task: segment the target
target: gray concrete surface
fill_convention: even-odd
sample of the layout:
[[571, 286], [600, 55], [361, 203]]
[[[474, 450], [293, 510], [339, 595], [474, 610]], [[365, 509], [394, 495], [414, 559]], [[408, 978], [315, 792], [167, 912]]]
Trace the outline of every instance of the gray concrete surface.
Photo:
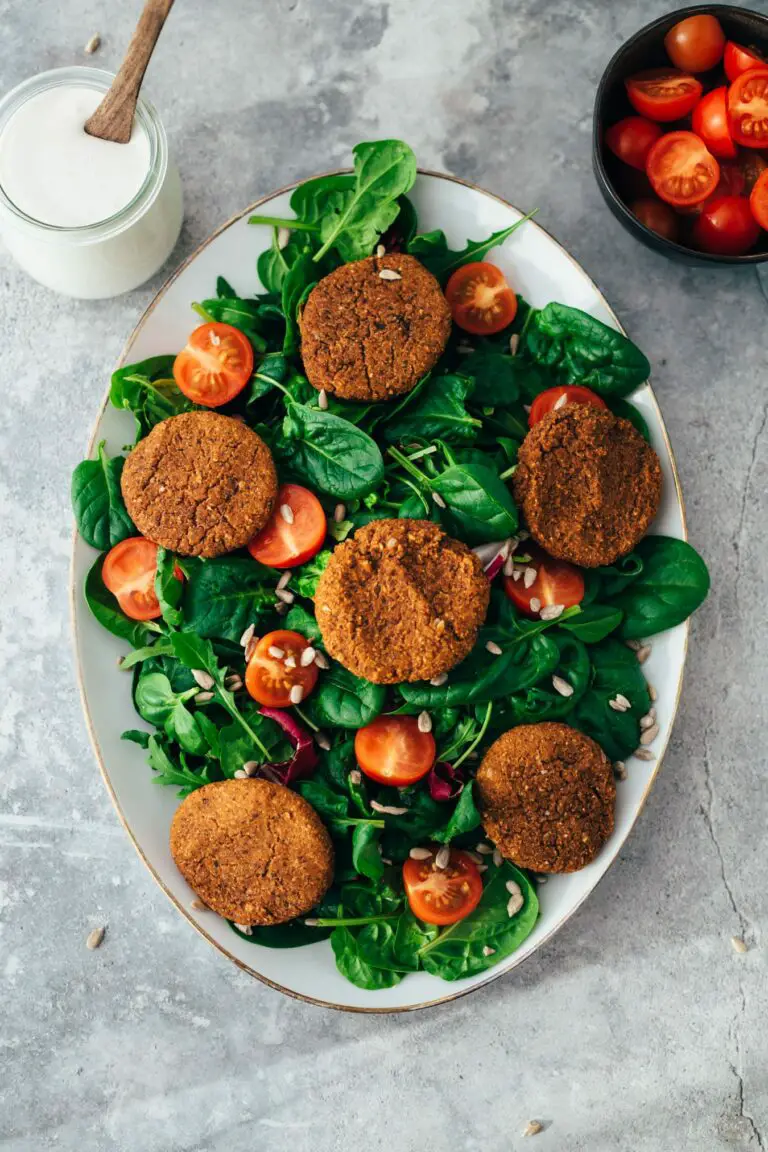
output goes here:
[[[412, 142], [422, 164], [459, 174], [541, 212], [540, 220], [583, 262], [650, 357], [686, 493], [691, 537], [712, 566], [713, 595], [694, 622], [683, 702], [664, 771], [618, 865], [564, 930], [520, 971], [461, 1002], [414, 1016], [366, 1018], [326, 1012], [285, 999], [238, 972], [178, 917], [138, 860], [112, 810], [87, 740], [74, 681], [68, 621], [69, 475], [81, 455], [110, 369], [126, 336], [161, 280], [114, 302], [74, 305], [35, 286], [1, 252], [0, 597], [3, 691], [0, 699], [0, 1148], [5, 1152], [246, 1152], [328, 1152], [355, 1148], [477, 1152], [529, 1148], [521, 1133], [532, 1117], [546, 1124], [531, 1146], [544, 1152], [707, 1152], [768, 1147], [768, 987], [764, 927], [768, 921], [765, 565], [768, 558], [767, 301], [756, 275], [679, 268], [637, 246], [604, 209], [589, 166], [592, 99], [602, 69], [621, 39], [669, 6], [661, 0], [611, 4], [588, 0], [332, 0], [178, 1], [147, 78], [185, 179], [187, 218], [175, 262], [246, 202], [297, 177], [343, 163], [356, 140], [394, 134]], [[0, 81], [4, 89], [40, 69], [85, 60], [81, 48], [95, 31], [104, 39], [94, 63], [115, 67], [139, 5], [95, 0], [30, 5], [0, 0]], [[100, 951], [85, 950], [86, 933], [101, 922], [109, 927]], [[748, 940], [747, 955], [731, 950], [734, 934]]]

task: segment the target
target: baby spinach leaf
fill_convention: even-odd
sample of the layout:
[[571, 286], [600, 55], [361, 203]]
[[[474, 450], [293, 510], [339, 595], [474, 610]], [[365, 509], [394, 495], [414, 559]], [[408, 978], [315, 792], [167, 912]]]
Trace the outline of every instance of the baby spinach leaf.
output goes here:
[[71, 490], [72, 505], [79, 533], [88, 544], [101, 551], [106, 551], [128, 537], [138, 534], [125, 508], [120, 487], [120, 479], [124, 463], [124, 457], [107, 458], [104, 448], [105, 440], [98, 444], [96, 460], [83, 460], [76, 467], [72, 475]]
[[184, 594], [184, 614], [188, 627], [204, 638], [218, 638], [237, 641], [248, 626], [274, 607], [276, 574], [248, 557], [226, 556], [208, 560], [191, 571]]
[[376, 488], [384, 479], [384, 462], [378, 446], [367, 434], [348, 421], [329, 412], [310, 408], [289, 401], [283, 424], [283, 441], [277, 447], [281, 456], [295, 473], [312, 488], [340, 500], [362, 497]]
[[[326, 212], [334, 210], [339, 211], [346, 201], [347, 194], [353, 192], [355, 185], [355, 175], [341, 172], [317, 177], [302, 183], [292, 193], [290, 205], [303, 226], [311, 232], [319, 232], [319, 225]], [[287, 221], [286, 226], [291, 227], [293, 222]]]
[[585, 644], [591, 644], [599, 642], [616, 629], [621, 623], [623, 615], [621, 610], [612, 606], [594, 603], [583, 607], [580, 613], [562, 622], [561, 626]]
[[182, 412], [191, 410], [194, 406], [178, 388], [173, 378], [174, 355], [160, 355], [118, 369], [111, 375], [110, 400], [114, 407], [131, 411], [136, 419], [136, 439], [142, 438], [159, 422]]
[[[592, 669], [590, 686], [571, 714], [570, 722], [595, 740], [612, 761], [624, 760], [638, 747], [640, 734], [639, 720], [648, 712], [651, 703], [646, 682], [634, 652], [621, 642], [610, 637], [592, 646], [589, 651]], [[631, 709], [624, 712], [614, 711], [608, 703], [619, 693], [630, 701]]]
[[492, 234], [487, 239], [479, 241], [468, 240], [465, 248], [459, 251], [450, 250], [444, 233], [440, 230], [414, 236], [408, 247], [408, 252], [418, 258], [436, 277], [441, 283], [445, 283], [452, 273], [460, 266], [475, 261], [482, 261], [492, 249], [504, 243], [515, 231], [535, 214], [535, 210], [508, 227]]
[[148, 760], [151, 768], [158, 773], [156, 782], [162, 785], [178, 787], [178, 796], [183, 798], [196, 789], [211, 782], [208, 765], [204, 765], [199, 771], [191, 769], [188, 765], [183, 751], [179, 753], [179, 760], [172, 759], [170, 746], [155, 735], [150, 735], [148, 743]]
[[419, 952], [426, 945], [435, 939], [439, 931], [436, 926], [423, 923], [415, 918], [408, 908], [394, 921], [380, 921], [366, 925], [357, 933], [357, 943], [360, 956], [373, 967], [403, 973], [417, 971], [420, 965]]
[[416, 159], [409, 146], [397, 139], [358, 144], [353, 150], [355, 186], [339, 193], [338, 187], [334, 189], [335, 195], [326, 199], [320, 222], [321, 247], [313, 258], [317, 263], [330, 248], [335, 247], [346, 262], [362, 259], [371, 253], [379, 237], [395, 220], [399, 211], [398, 198], [410, 190], [416, 179]]
[[530, 399], [555, 382], [551, 375], [543, 368], [521, 357], [513, 356], [486, 348], [480, 348], [461, 360], [458, 367], [459, 374], [471, 377], [474, 382], [472, 401], [476, 407], [506, 408], [520, 403], [521, 396]]
[[202, 301], [202, 307], [214, 322], [225, 323], [241, 331], [248, 337], [257, 353], [263, 353], [268, 345], [261, 331], [261, 324], [259, 318], [260, 306], [258, 301], [235, 297], [210, 299]]
[[629, 421], [647, 442], [651, 442], [650, 432], [646, 421], [639, 409], [632, 404], [620, 397], [611, 397], [609, 404], [609, 408], [613, 414]]
[[169, 739], [178, 743], [185, 752], [199, 757], [208, 751], [208, 744], [197, 724], [194, 716], [185, 705], [185, 701], [197, 693], [197, 686], [183, 693], [176, 693], [165, 675], [158, 672], [150, 672], [139, 677], [134, 694], [134, 702], [139, 715], [148, 722], [164, 730]]
[[265, 947], [279, 949], [300, 947], [325, 940], [331, 935], [332, 929], [306, 926], [301, 920], [293, 920], [286, 923], [264, 927], [258, 926], [252, 926], [248, 935], [240, 931], [234, 923], [230, 922], [230, 926], [235, 934], [242, 940], [250, 944], [257, 944]]
[[281, 353], [270, 353], [264, 357], [256, 367], [249, 385], [247, 405], [250, 409], [252, 404], [274, 390], [276, 386], [284, 381], [287, 371], [287, 364], [285, 356]]
[[380, 880], [385, 870], [381, 855], [380, 846], [381, 829], [372, 823], [360, 823], [353, 828], [352, 841], [352, 858], [353, 866], [359, 874], [365, 876], [374, 881]]
[[355, 730], [369, 724], [383, 709], [387, 692], [383, 685], [370, 683], [356, 676], [335, 662], [328, 671], [322, 673], [321, 680], [305, 704], [312, 720], [321, 727], [329, 726]]
[[[419, 953], [423, 969], [446, 980], [455, 980], [485, 971], [513, 953], [531, 933], [538, 917], [539, 907], [535, 890], [525, 874], [508, 862], [504, 862], [500, 868], [494, 870], [485, 886], [482, 898], [474, 912], [464, 919], [446, 928], [433, 940], [422, 946]], [[519, 912], [510, 918], [507, 911], [509, 893], [505, 885], [509, 882], [518, 883], [525, 901]], [[490, 955], [485, 955], [485, 949], [493, 949]]]
[[121, 739], [134, 743], [146, 750], [148, 748], [150, 733], [143, 730], [130, 729], [121, 733]]
[[[592, 670], [588, 650], [580, 640], [556, 629], [548, 637], [558, 646], [559, 655], [555, 669], [555, 674], [571, 686], [572, 692], [570, 696], [564, 696], [555, 689], [550, 675], [523, 691], [517, 691], [495, 705], [491, 725], [497, 730], [505, 730], [520, 724], [537, 723], [543, 721], [562, 720], [571, 713], [590, 685]], [[482, 705], [476, 707], [476, 718], [481, 719]]]
[[647, 380], [650, 373], [650, 365], [644, 354], [627, 337], [581, 310], [553, 301], [541, 310], [534, 309], [524, 337], [527, 354], [537, 363], [555, 371], [559, 383], [584, 385], [603, 396], [625, 396]]
[[[251, 703], [243, 705], [243, 716], [248, 726], [248, 731], [236, 720], [220, 729], [219, 734], [219, 747], [222, 773], [229, 778], [234, 777], [235, 772], [241, 769], [246, 762], [261, 758], [270, 763], [279, 763], [290, 757], [290, 745], [284, 738], [281, 730], [273, 721], [262, 716]], [[257, 735], [263, 752], [261, 757], [256, 757], [252, 733]]]
[[358, 987], [370, 990], [376, 990], [391, 987], [399, 983], [402, 977], [398, 972], [374, 967], [363, 958], [355, 936], [347, 927], [340, 926], [334, 929], [330, 938], [338, 969], [343, 976]]
[[281, 249], [278, 242], [278, 228], [274, 227], [270, 248], [260, 254], [257, 261], [257, 270], [261, 283], [266, 291], [272, 293], [280, 293], [286, 274], [299, 257], [311, 251], [312, 242], [309, 233], [299, 230], [294, 230], [287, 244]]
[[653, 535], [642, 539], [634, 551], [643, 564], [642, 572], [611, 600], [625, 614], [619, 631], [625, 639], [641, 639], [673, 627], [685, 620], [701, 605], [709, 591], [709, 575], [705, 563], [695, 550], [685, 541], [669, 537]]
[[299, 781], [296, 785], [296, 789], [312, 806], [321, 816], [330, 821], [348, 816], [349, 812], [349, 801], [347, 796], [333, 788], [322, 779], [314, 778]]
[[444, 828], [434, 833], [434, 839], [440, 842], [447, 843], [453, 839], [480, 826], [481, 818], [473, 798], [473, 784], [470, 780], [462, 790], [459, 796], [455, 807], [447, 823]]
[[471, 416], [466, 409], [467, 398], [472, 390], [472, 381], [458, 375], [445, 375], [438, 377], [430, 378], [416, 400], [398, 414], [393, 414], [393, 418], [384, 420], [380, 426], [381, 437], [387, 443], [396, 443], [416, 436], [430, 441], [440, 439], [449, 443], [464, 443], [474, 441], [482, 421]]
[[513, 535], [518, 525], [517, 509], [505, 483], [487, 465], [473, 464], [454, 464], [432, 480], [432, 490], [442, 498], [446, 506], [441, 512], [441, 518], [448, 532], [471, 545], [502, 539]]
[[148, 645], [153, 636], [161, 631], [160, 626], [155, 621], [137, 622], [126, 617], [120, 609], [116, 599], [104, 584], [101, 573], [105, 557], [100, 555], [87, 574], [84, 589], [86, 601], [91, 612], [101, 625], [114, 635], [129, 642], [133, 648], [143, 648]]
[[285, 317], [286, 326], [283, 349], [286, 356], [291, 356], [297, 353], [300, 345], [300, 334], [298, 319], [300, 306], [319, 278], [320, 274], [309, 254], [300, 255], [285, 274], [282, 285], [282, 310]]

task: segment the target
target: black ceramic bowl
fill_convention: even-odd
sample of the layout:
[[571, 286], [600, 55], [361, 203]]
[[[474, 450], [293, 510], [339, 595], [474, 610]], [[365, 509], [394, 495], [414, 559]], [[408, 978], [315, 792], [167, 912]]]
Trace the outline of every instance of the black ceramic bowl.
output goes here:
[[[627, 201], [652, 194], [645, 175], [625, 164], [612, 154], [603, 141], [606, 129], [626, 116], [637, 114], [629, 102], [624, 84], [626, 78], [641, 70], [671, 65], [663, 44], [666, 33], [682, 19], [695, 14], [713, 14], [720, 22], [727, 38], [743, 45], [754, 47], [768, 58], [768, 17], [743, 8], [713, 4], [691, 6], [674, 11], [652, 22], [633, 35], [614, 55], [603, 74], [596, 96], [593, 123], [593, 167], [599, 187], [611, 211], [627, 230], [648, 247], [670, 258], [692, 265], [748, 266], [768, 261], [768, 232], [763, 232], [754, 251], [741, 256], [727, 256], [704, 253], [679, 242], [668, 240], [641, 224], [628, 207]], [[720, 65], [710, 73], [698, 74], [707, 89], [728, 82]], [[678, 124], [663, 124], [663, 130], [673, 130]]]

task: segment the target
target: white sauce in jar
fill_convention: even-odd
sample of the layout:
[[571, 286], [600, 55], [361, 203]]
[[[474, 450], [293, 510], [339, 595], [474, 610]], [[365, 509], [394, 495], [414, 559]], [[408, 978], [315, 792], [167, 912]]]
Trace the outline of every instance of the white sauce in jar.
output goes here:
[[87, 135], [83, 126], [103, 98], [103, 93], [93, 88], [58, 85], [40, 92], [30, 98], [14, 113], [0, 136], [0, 183], [10, 200], [27, 215], [44, 224], [70, 228], [95, 224], [109, 219], [134, 199], [148, 176], [150, 165], [150, 144], [143, 126], [136, 120], [129, 143], [122, 145]]

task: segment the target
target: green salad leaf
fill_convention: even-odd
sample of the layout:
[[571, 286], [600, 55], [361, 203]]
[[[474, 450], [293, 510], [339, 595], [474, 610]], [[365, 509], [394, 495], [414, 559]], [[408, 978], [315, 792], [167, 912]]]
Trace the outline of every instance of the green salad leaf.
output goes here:
[[120, 480], [125, 459], [120, 456], [108, 459], [104, 447], [105, 441], [101, 441], [97, 448], [97, 459], [85, 460], [78, 464], [73, 473], [71, 487], [72, 505], [79, 533], [88, 544], [101, 551], [106, 551], [128, 537], [138, 534], [123, 503]]
[[558, 384], [582, 384], [602, 396], [625, 396], [646, 381], [650, 374], [650, 365], [644, 354], [627, 337], [581, 310], [553, 301], [541, 310], [533, 309], [524, 337], [526, 353], [538, 364], [555, 371]]

